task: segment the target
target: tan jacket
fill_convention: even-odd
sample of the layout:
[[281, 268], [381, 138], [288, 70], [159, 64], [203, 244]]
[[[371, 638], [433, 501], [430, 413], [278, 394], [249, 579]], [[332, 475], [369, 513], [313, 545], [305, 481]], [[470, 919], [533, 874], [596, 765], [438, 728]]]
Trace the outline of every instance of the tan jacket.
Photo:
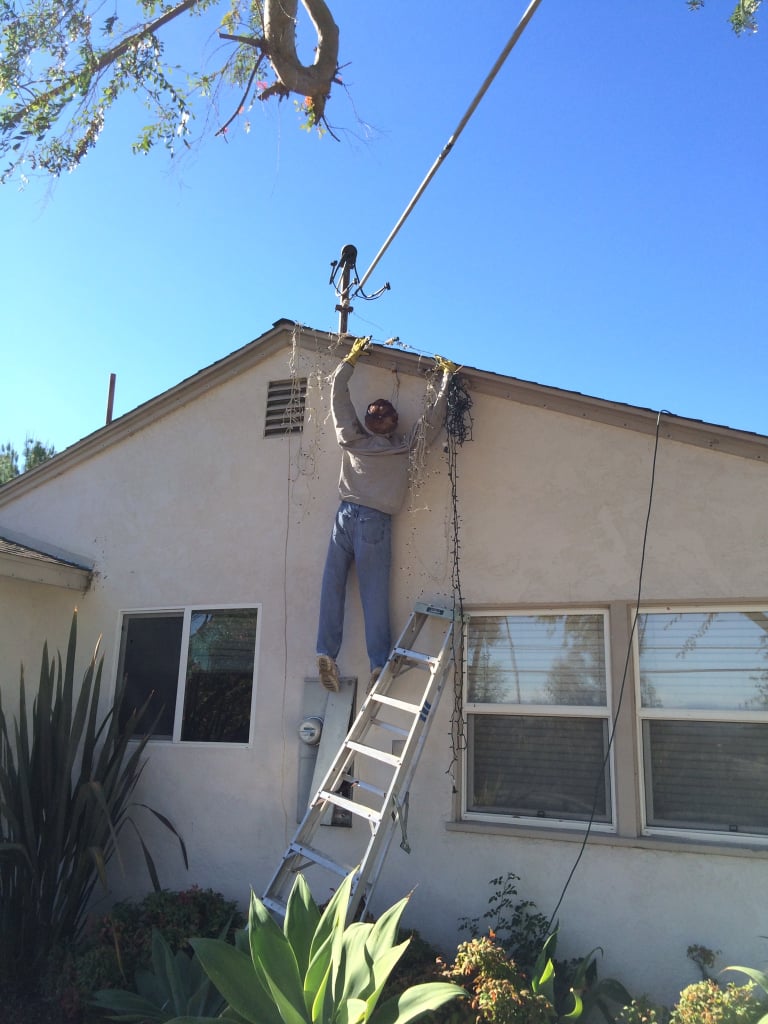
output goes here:
[[389, 514], [396, 513], [402, 506], [408, 486], [410, 453], [417, 444], [422, 430], [426, 430], [426, 442], [431, 443], [443, 425], [450, 374], [444, 373], [437, 397], [407, 434], [377, 435], [368, 432], [358, 418], [349, 394], [349, 382], [355, 366], [342, 361], [332, 377], [331, 406], [337, 441], [343, 451], [338, 491], [342, 500], [370, 507]]

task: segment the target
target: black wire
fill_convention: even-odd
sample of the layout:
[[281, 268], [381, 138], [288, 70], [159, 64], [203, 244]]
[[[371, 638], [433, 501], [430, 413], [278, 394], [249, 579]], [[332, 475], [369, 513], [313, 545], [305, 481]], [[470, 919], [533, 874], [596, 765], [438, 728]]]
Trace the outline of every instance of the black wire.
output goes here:
[[564, 885], [559, 898], [549, 919], [547, 930], [549, 932], [583, 855], [592, 829], [600, 786], [605, 776], [605, 768], [610, 755], [623, 702], [631, 657], [633, 641], [640, 609], [645, 558], [653, 499], [661, 420], [662, 415], [669, 414], [666, 410], [660, 410], [657, 417], [647, 512], [645, 521], [635, 606], [616, 709], [612, 719], [606, 750], [596, 782], [591, 813], [578, 854]]

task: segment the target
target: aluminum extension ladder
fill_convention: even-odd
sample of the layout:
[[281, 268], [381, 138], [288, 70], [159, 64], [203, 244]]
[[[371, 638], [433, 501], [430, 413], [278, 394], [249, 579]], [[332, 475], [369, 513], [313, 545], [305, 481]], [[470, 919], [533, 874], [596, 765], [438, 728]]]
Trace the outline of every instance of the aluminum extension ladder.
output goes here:
[[[284, 917], [289, 892], [298, 872], [304, 873], [317, 902], [323, 902], [314, 880], [319, 875], [329, 886], [328, 895], [351, 870], [357, 868], [348, 915], [350, 920], [364, 916], [397, 826], [403, 833], [402, 847], [408, 851], [405, 829], [409, 789], [449, 670], [453, 662], [453, 630], [458, 611], [447, 605], [419, 601], [336, 755], [267, 888], [261, 901], [274, 913]], [[323, 838], [343, 849], [343, 862], [337, 848], [324, 853], [313, 843], [328, 809], [335, 805], [351, 813], [357, 853], [348, 856], [350, 843], [341, 841], [339, 828], [325, 828]], [[427, 672], [427, 681], [416, 700], [400, 695], [402, 678], [413, 669]], [[441, 635], [433, 644], [438, 653], [422, 653], [414, 647], [425, 626], [429, 624], [422, 641]], [[348, 793], [350, 785], [354, 795], [365, 794], [367, 802], [342, 795], [342, 785]], [[354, 819], [362, 819], [369, 827], [358, 828]], [[388, 750], [380, 744], [388, 739], [390, 746]], [[413, 690], [406, 678], [406, 689]]]

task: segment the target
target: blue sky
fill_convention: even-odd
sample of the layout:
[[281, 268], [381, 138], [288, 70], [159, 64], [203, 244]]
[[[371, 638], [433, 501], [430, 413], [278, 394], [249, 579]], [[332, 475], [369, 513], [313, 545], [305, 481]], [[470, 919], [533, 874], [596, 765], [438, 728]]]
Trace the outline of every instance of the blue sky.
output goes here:
[[[768, 114], [768, 23], [756, 37], [736, 38], [727, 23], [731, 0], [711, 0], [695, 15], [682, 0], [545, 0], [459, 140], [368, 283], [368, 292], [388, 281], [392, 289], [374, 303], [356, 302], [349, 330], [383, 341], [395, 335], [418, 351], [445, 354], [457, 362], [599, 397], [768, 434], [765, 345], [768, 328]], [[115, 413], [117, 417], [260, 335], [281, 317], [333, 332], [339, 324], [328, 274], [344, 243], [358, 246], [360, 274], [366, 270], [475, 95], [527, 5], [516, 0], [485, 0], [478, 4], [400, 0], [333, 0], [347, 90], [336, 89], [327, 111], [341, 141], [302, 132], [291, 101], [258, 105], [249, 135], [233, 125], [226, 142], [212, 137], [180, 160], [130, 154], [144, 114], [127, 102], [80, 169], [56, 182], [32, 181], [23, 192], [13, 183], [0, 187], [3, 372], [0, 441], [35, 436], [61, 450], [103, 424], [110, 373], [117, 374]], [[176, 41], [194, 64], [215, 46], [203, 22], [188, 21]]]

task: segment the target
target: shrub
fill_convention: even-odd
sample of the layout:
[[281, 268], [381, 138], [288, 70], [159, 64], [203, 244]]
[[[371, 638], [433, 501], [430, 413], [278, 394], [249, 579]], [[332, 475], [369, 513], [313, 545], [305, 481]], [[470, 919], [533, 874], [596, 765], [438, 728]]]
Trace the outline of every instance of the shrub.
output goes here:
[[488, 901], [488, 908], [481, 918], [485, 925], [480, 928], [480, 918], [476, 917], [459, 919], [459, 929], [470, 933], [471, 938], [476, 938], [482, 933], [491, 933], [495, 940], [524, 971], [532, 970], [549, 931], [549, 920], [536, 909], [536, 905], [532, 900], [519, 899], [517, 885], [520, 877], [512, 872], [489, 880], [494, 890]]
[[670, 1017], [670, 1024], [756, 1024], [764, 1010], [760, 1000], [756, 997], [753, 983], [738, 987], [731, 982], [724, 988], [720, 988], [713, 980], [702, 980], [683, 989]]
[[132, 814], [137, 805], [150, 812], [177, 837], [186, 863], [184, 844], [169, 821], [154, 809], [130, 803], [144, 766], [142, 759], [147, 737], [136, 734], [144, 709], [134, 711], [125, 725], [120, 724], [117, 712], [122, 696], [120, 692], [101, 723], [98, 717], [103, 659], [94, 652], [79, 687], [75, 683], [77, 613], [73, 615], [66, 656], [51, 658], [44, 643], [39, 682], [29, 715], [23, 665], [20, 678], [18, 719], [8, 722], [0, 701], [0, 967], [0, 980], [35, 983], [52, 951], [80, 937], [92, 891], [99, 880], [106, 889], [106, 867], [117, 850], [121, 829], [130, 824], [139, 840], [153, 885], [160, 888], [154, 863]]
[[74, 1006], [83, 1006], [94, 991], [105, 989], [131, 988], [135, 986], [137, 971], [149, 969], [152, 961], [152, 932], [157, 929], [173, 955], [180, 951], [192, 954], [188, 939], [194, 937], [217, 937], [225, 933], [230, 937], [246, 923], [236, 904], [212, 889], [193, 886], [185, 891], [162, 890], [150, 893], [140, 901], [121, 901], [97, 922], [90, 942], [65, 956], [57, 965], [55, 987], [59, 1000]]
[[488, 1021], [494, 1024], [552, 1024], [557, 1018], [553, 1004], [544, 994], [533, 992], [525, 975], [494, 939], [489, 936], [472, 939], [459, 945], [453, 963], [441, 971], [444, 977], [462, 984], [470, 993], [474, 1020]]
[[644, 997], [633, 1000], [619, 1011], [615, 1019], [615, 1024], [664, 1024], [668, 1021], [669, 1013], [665, 1008], [656, 1006]]

